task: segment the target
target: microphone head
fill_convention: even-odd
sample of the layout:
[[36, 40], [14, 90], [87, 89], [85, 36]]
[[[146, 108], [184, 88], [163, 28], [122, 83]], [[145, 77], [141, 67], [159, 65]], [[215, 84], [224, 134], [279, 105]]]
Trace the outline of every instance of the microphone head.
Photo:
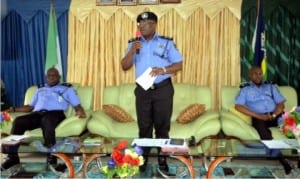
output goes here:
[[136, 37], [140, 38], [142, 35], [140, 31], [138, 29], [136, 32]]

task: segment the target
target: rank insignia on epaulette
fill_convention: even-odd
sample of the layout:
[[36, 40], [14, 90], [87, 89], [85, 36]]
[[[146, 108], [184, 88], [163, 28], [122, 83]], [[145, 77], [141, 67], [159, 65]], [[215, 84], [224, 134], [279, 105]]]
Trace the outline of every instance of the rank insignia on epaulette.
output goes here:
[[277, 84], [275, 82], [271, 81], [264, 81], [264, 84], [273, 84], [271, 85]]
[[173, 38], [172, 37], [160, 36], [159, 35], [160, 38], [168, 40], [173, 40]]
[[246, 83], [239, 84], [241, 85], [238, 87], [243, 88], [250, 85], [247, 81]]
[[45, 87], [45, 84], [43, 83], [41, 84], [39, 84], [38, 87], [39, 88]]
[[130, 38], [132, 39], [128, 40], [128, 43], [130, 43], [136, 40], [136, 38]]
[[70, 83], [65, 83], [67, 82], [61, 84], [64, 86], [71, 87], [72, 87], [72, 84]]

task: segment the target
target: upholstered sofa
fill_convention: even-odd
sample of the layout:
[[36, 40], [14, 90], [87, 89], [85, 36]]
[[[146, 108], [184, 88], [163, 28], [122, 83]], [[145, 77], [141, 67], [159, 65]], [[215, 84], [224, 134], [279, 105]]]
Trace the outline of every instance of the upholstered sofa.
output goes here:
[[[213, 98], [209, 87], [199, 86], [188, 84], [181, 84], [177, 83], [173, 85], [175, 91], [174, 98], [173, 111], [171, 123], [170, 137], [176, 137], [189, 138], [193, 135], [197, 141], [208, 136], [214, 136], [219, 133], [220, 129], [219, 112], [212, 110], [213, 102]], [[111, 86], [104, 88], [103, 105], [113, 104], [119, 106], [132, 116], [133, 120], [132, 122], [119, 122], [115, 120], [109, 115], [102, 110], [95, 111], [92, 115], [92, 117], [89, 121], [87, 127], [92, 134], [96, 134], [107, 137], [138, 137], [138, 128], [136, 119], [135, 98], [134, 92], [135, 84], [122, 84], [118, 86]], [[180, 112], [190, 105], [196, 103], [205, 104], [205, 112], [191, 122], [184, 124], [176, 122], [176, 119]]]
[[[91, 87], [85, 86], [81, 86], [78, 84], [72, 84], [80, 98], [82, 107], [85, 109], [86, 114], [86, 118], [81, 119], [77, 116], [75, 116], [75, 110], [69, 105], [68, 109], [65, 113], [66, 117], [66, 119], [58, 125], [55, 131], [56, 131], [56, 136], [58, 137], [77, 136], [81, 134], [82, 132], [86, 130], [86, 126], [88, 121], [90, 118], [92, 113], [93, 97], [93, 88]], [[37, 89], [37, 86], [32, 86], [27, 89], [25, 94], [24, 105], [29, 104], [34, 94]], [[42, 132], [40, 128], [30, 131], [26, 131], [25, 134], [32, 136], [42, 136]], [[12, 127], [12, 122], [5, 126], [5, 127], [1, 129], [1, 133], [8, 134], [10, 134], [10, 131]], [[18, 116], [26, 114], [27, 113], [16, 112], [14, 113], [10, 113], [12, 121]]]
[[[256, 130], [252, 127], [252, 123], [251, 118], [244, 115], [240, 113], [234, 109], [234, 101], [237, 94], [240, 90], [238, 86], [223, 86], [221, 89], [221, 107], [220, 118], [222, 130], [227, 137], [231, 136], [232, 137], [236, 137], [242, 139], [260, 139], [259, 135]], [[285, 110], [289, 111], [292, 107], [297, 106], [297, 94], [294, 88], [287, 86], [278, 86], [280, 91], [287, 100], [285, 104]], [[273, 138], [277, 139], [281, 139], [286, 138], [279, 129], [278, 127], [270, 127], [272, 134]]]

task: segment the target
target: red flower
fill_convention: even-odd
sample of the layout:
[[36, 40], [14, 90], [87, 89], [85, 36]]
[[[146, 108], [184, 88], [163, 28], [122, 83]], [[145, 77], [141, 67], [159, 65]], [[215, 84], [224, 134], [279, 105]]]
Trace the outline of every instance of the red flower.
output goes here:
[[122, 141], [120, 142], [119, 142], [117, 146], [114, 148], [117, 150], [123, 150], [127, 147], [128, 143], [127, 141]]
[[124, 162], [123, 160], [124, 154], [121, 152], [117, 150], [114, 150], [112, 153], [112, 157], [115, 162], [117, 166], [121, 166]]
[[289, 116], [289, 117], [285, 119], [285, 124], [289, 126], [292, 126], [296, 124], [296, 119], [292, 117]]

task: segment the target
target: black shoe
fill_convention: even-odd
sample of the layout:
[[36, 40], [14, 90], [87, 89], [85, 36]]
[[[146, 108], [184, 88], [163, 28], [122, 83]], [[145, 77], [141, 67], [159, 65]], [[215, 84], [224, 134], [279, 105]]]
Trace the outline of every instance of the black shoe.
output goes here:
[[169, 168], [167, 162], [166, 157], [163, 157], [159, 156], [158, 159], [159, 168], [161, 171], [168, 172], [169, 170]]
[[11, 167], [15, 165], [20, 164], [20, 162], [19, 157], [9, 157], [6, 161], [1, 164], [1, 171], [3, 171], [10, 168]]
[[54, 168], [57, 172], [61, 172], [64, 173], [67, 168], [66, 164], [59, 164]]
[[54, 165], [58, 164], [57, 163], [57, 157], [56, 156], [48, 155], [47, 158], [47, 164]]
[[147, 167], [148, 158], [144, 157], [144, 164], [139, 167], [139, 171], [141, 172], [145, 172]]
[[285, 172], [286, 175], [290, 174], [293, 168], [290, 163], [289, 160], [285, 159], [280, 159], [280, 163], [283, 165]]

